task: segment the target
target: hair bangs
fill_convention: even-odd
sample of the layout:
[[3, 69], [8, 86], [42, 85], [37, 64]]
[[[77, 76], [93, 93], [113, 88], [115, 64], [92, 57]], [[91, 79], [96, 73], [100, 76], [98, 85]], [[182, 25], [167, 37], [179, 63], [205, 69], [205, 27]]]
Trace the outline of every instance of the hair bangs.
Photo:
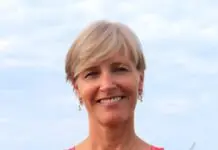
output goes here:
[[95, 63], [100, 63], [110, 57], [113, 57], [114, 54], [118, 52], [132, 60], [136, 67], [140, 71], [144, 71], [146, 67], [145, 60], [142, 51], [141, 44], [138, 38], [129, 27], [121, 23], [105, 21], [106, 20], [101, 20], [93, 23], [85, 29], [81, 33], [77, 38], [73, 44], [68, 52], [66, 59], [65, 67], [65, 71], [67, 74], [67, 79], [73, 82], [76, 77], [83, 71], [88, 68]]
[[85, 45], [89, 45], [89, 46], [85, 48], [84, 47], [82, 51], [83, 55], [80, 56], [80, 62], [77, 68], [78, 68], [75, 75], [76, 76], [81, 72], [87, 68], [92, 65], [96, 62], [100, 62], [105, 60], [111, 57], [116, 53], [118, 52], [123, 54], [124, 56], [128, 56], [128, 45], [121, 33], [118, 30], [118, 28], [107, 28], [103, 34], [98, 34], [100, 35], [96, 36], [95, 37], [96, 33], [91, 33], [95, 36], [91, 36], [91, 39], [87, 40], [90, 43], [84, 43]]

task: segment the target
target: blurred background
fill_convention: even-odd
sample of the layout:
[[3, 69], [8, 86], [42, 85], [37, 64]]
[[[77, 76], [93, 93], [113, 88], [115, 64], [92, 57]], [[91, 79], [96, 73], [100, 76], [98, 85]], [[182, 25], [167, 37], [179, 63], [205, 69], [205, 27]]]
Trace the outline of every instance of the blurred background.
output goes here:
[[59, 1], [47, 0], [0, 0], [0, 150], [62, 150], [70, 147], [85, 138], [88, 132], [86, 109], [78, 110], [78, 100], [73, 93], [73, 90], [69, 83], [66, 83], [64, 70], [65, 56], [74, 39], [84, 27], [94, 20], [104, 19], [122, 22], [132, 28], [141, 40], [148, 67], [146, 71], [145, 78], [143, 101], [138, 103], [136, 111], [136, 131], [143, 139], [152, 144], [165, 147], [166, 150], [188, 150], [195, 141], [195, 150], [216, 149], [217, 145], [218, 125], [218, 41], [218, 0], [152, 0], [109, 0], [63, 0]]

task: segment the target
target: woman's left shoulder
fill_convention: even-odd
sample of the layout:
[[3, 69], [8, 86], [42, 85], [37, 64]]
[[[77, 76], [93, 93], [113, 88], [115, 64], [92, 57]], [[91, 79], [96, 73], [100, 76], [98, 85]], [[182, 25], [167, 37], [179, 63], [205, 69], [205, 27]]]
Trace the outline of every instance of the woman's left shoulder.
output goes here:
[[69, 150], [75, 150], [75, 147], [71, 147], [73, 148], [66, 149]]
[[151, 150], [164, 150], [164, 148], [156, 147], [157, 146], [152, 146]]

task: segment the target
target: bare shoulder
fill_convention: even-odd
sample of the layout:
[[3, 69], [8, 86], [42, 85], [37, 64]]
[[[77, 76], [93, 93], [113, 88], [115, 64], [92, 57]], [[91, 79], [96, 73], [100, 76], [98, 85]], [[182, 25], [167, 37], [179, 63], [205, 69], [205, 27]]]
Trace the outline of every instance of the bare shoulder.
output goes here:
[[150, 150], [150, 146], [151, 148], [150, 144], [149, 144], [145, 141], [138, 137], [138, 144], [137, 144], [140, 150]]
[[78, 144], [76, 146], [75, 144], [75, 149], [72, 150], [82, 150], [87, 149], [87, 140], [86, 139], [84, 140]]
[[140, 150], [164, 150], [164, 148], [157, 147], [152, 145], [141, 139], [140, 140], [140, 144], [141, 142], [140, 146]]
[[151, 150], [164, 150], [164, 148], [163, 148], [152, 146]]

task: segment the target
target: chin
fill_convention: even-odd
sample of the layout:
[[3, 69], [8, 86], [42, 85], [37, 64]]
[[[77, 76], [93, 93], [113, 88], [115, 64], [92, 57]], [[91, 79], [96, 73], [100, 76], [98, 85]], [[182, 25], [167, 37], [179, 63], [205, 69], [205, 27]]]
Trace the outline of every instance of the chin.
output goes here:
[[130, 119], [130, 118], [129, 116], [125, 114], [126, 115], [122, 114], [115, 114], [109, 113], [111, 114], [105, 114], [103, 117], [103, 113], [101, 117], [99, 117], [99, 119], [100, 123], [106, 126], [116, 126], [122, 124], [120, 123], [124, 123]]

